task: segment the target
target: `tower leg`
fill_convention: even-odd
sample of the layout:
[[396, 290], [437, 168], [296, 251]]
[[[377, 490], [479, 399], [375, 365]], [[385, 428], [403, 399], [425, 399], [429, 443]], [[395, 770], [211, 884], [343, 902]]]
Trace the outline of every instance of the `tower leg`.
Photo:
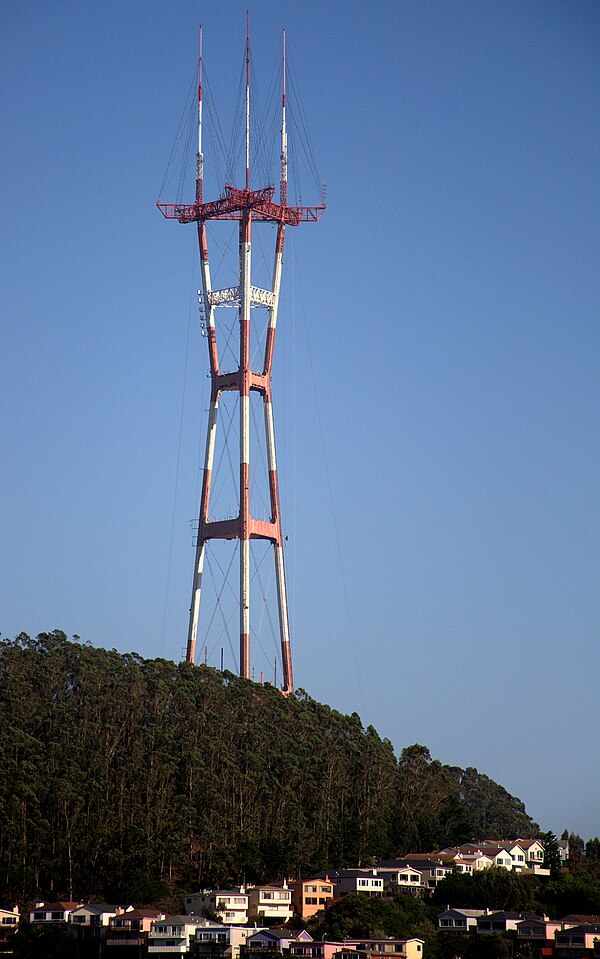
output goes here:
[[246, 210], [240, 222], [240, 356], [239, 379], [240, 405], [240, 617], [240, 675], [245, 678], [250, 678], [250, 464], [250, 338], [250, 320], [251, 298], [250, 284], [251, 266], [251, 214]]
[[204, 526], [208, 519], [212, 472], [216, 437], [216, 430], [218, 407], [218, 395], [211, 403], [207, 436], [199, 520], [198, 536], [196, 550], [188, 635], [187, 653], [186, 658], [188, 662], [194, 663], [200, 604], [202, 578], [205, 556], [206, 541], [204, 535]]

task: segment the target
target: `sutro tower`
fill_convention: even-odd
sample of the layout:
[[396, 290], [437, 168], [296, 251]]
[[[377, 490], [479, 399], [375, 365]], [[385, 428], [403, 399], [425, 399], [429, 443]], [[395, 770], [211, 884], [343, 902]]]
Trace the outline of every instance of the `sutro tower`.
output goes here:
[[[186, 658], [194, 663], [196, 646], [206, 545], [210, 539], [239, 540], [240, 677], [250, 678], [250, 539], [268, 540], [273, 547], [277, 593], [284, 693], [292, 692], [293, 684], [282, 531], [277, 474], [271, 388], [271, 376], [282, 270], [285, 227], [317, 221], [325, 210], [324, 198], [319, 206], [308, 207], [287, 205], [288, 160], [286, 119], [286, 63], [285, 30], [283, 34], [280, 181], [279, 203], [274, 200], [274, 187], [270, 184], [257, 189], [251, 187], [250, 88], [250, 47], [247, 21], [245, 53], [245, 183], [241, 189], [227, 182], [219, 199], [204, 203], [203, 192], [202, 110], [202, 27], [200, 33], [198, 104], [198, 144], [196, 166], [196, 196], [193, 204], [156, 203], [164, 216], [185, 223], [197, 223], [202, 283], [202, 297], [207, 323], [211, 391]], [[211, 519], [211, 485], [220, 395], [224, 390], [239, 393], [239, 513], [235, 518]], [[270, 519], [262, 520], [252, 517], [250, 497], [250, 391], [256, 391], [263, 398], [270, 508]], [[215, 290], [211, 286], [206, 226], [208, 220], [239, 221], [239, 280], [236, 286]], [[256, 223], [276, 224], [276, 234], [271, 289], [264, 289], [251, 285], [252, 227]], [[239, 318], [239, 357], [237, 370], [225, 371], [220, 366], [215, 311], [222, 306], [237, 307]], [[267, 329], [261, 370], [252, 370], [250, 354], [250, 328], [251, 310], [256, 307], [267, 309]]]

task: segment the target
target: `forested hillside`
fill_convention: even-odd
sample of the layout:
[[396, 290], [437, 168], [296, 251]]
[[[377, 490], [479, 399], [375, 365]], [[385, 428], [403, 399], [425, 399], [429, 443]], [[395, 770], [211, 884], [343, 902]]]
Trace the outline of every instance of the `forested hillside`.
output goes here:
[[392, 745], [371, 727], [363, 728], [359, 715], [344, 716], [299, 691], [287, 700], [271, 685], [262, 686], [213, 669], [125, 655], [69, 641], [63, 633], [56, 631], [32, 639], [24, 634], [0, 646], [0, 898], [22, 902], [37, 896], [163, 903], [171, 890], [206, 884], [273, 879], [333, 866], [370, 863], [373, 858], [421, 851], [482, 836], [525, 837], [539, 832], [521, 802], [474, 769], [460, 770], [432, 760], [425, 746], [410, 746], [396, 759]]

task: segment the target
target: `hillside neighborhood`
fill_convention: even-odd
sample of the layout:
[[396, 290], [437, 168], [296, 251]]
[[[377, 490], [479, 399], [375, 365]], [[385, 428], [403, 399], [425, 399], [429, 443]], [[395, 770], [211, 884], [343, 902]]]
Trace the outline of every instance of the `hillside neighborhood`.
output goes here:
[[[331, 869], [303, 879], [239, 886], [228, 889], [201, 889], [186, 894], [181, 914], [168, 915], [156, 909], [138, 908], [130, 903], [37, 902], [24, 917], [17, 906], [0, 910], [0, 955], [14, 955], [14, 934], [27, 923], [31, 931], [59, 927], [77, 944], [76, 955], [127, 957], [153, 956], [159, 959], [177, 955], [213, 959], [355, 959], [418, 959], [427, 955], [427, 940], [419, 937], [397, 938], [385, 936], [367, 938], [315, 939], [303, 925], [347, 896], [382, 898], [407, 895], [428, 900], [441, 882], [451, 875], [472, 875], [488, 870], [502, 870], [517, 874], [549, 877], [544, 846], [540, 839], [505, 841], [491, 840], [448, 847], [428, 853], [411, 854], [399, 859], [383, 859], [369, 867]], [[438, 934], [473, 937], [510, 934], [513, 955], [581, 959], [600, 956], [600, 916], [570, 914], [560, 919], [511, 910], [466, 908], [460, 903], [452, 903], [436, 915]], [[555, 841], [561, 865], [566, 866], [569, 855], [568, 840]]]

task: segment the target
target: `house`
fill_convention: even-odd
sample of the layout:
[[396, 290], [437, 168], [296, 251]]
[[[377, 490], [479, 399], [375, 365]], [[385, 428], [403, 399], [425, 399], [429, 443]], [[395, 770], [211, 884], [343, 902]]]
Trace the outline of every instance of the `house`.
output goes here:
[[160, 959], [169, 959], [177, 955], [183, 956], [189, 954], [199, 928], [216, 927], [221, 925], [201, 917], [189, 915], [173, 915], [153, 921], [148, 936], [148, 954]]
[[516, 928], [517, 934], [517, 949], [526, 949], [529, 955], [548, 956], [554, 954], [555, 937], [556, 933], [577, 924], [575, 923], [567, 924], [564, 920], [558, 921], [550, 921], [547, 916], [525, 919], [518, 923]]
[[531, 914], [507, 911], [501, 911], [491, 912], [487, 909], [482, 916], [478, 917], [476, 921], [478, 934], [503, 933], [511, 931], [516, 931], [518, 923], [525, 919], [531, 919], [538, 918]]
[[542, 865], [544, 858], [544, 847], [542, 842], [537, 839], [529, 839], [518, 841], [526, 856], [526, 861], [528, 865], [533, 864]]
[[292, 918], [292, 910], [291, 906], [292, 892], [287, 883], [285, 882], [280, 885], [264, 885], [247, 887], [248, 903], [248, 920], [273, 920], [283, 923]]
[[94, 928], [107, 927], [111, 918], [115, 917], [124, 913], [133, 911], [133, 905], [119, 905], [113, 904], [102, 903], [98, 904], [86, 904], [79, 906], [71, 911], [69, 922], [75, 927], [89, 927]]
[[233, 924], [246, 925], [248, 921], [248, 910], [249, 900], [245, 888], [241, 887], [225, 890], [204, 890], [185, 897], [185, 912], [189, 914], [202, 915], [207, 909], [217, 915], [224, 924]]
[[387, 959], [422, 959], [423, 953], [424, 940], [413, 938], [404, 940], [389, 938], [382, 939], [345, 939], [343, 949], [335, 955], [340, 959], [380, 959], [383, 955]]
[[476, 931], [477, 927], [477, 919], [485, 914], [485, 909], [453, 909], [449, 908], [437, 915], [438, 927], [441, 931], [454, 933], [463, 932]]
[[20, 921], [20, 916], [19, 907], [15, 906], [12, 910], [0, 909], [0, 935], [16, 930]]
[[424, 891], [425, 887], [422, 872], [414, 868], [407, 862], [399, 861], [397, 867], [393, 869], [387, 868], [380, 869], [376, 867], [375, 872], [384, 879], [384, 889], [395, 891], [402, 889], [414, 892]]
[[310, 917], [333, 901], [333, 884], [328, 877], [324, 879], [317, 878], [305, 880], [299, 880], [290, 882], [292, 893], [292, 907], [295, 914], [304, 919]]
[[30, 911], [29, 918], [31, 923], [68, 923], [71, 912], [84, 904], [77, 902], [59, 901], [61, 902], [37, 902], [34, 909]]
[[291, 950], [292, 944], [301, 943], [313, 943], [312, 936], [304, 930], [278, 929], [262, 929], [248, 937], [245, 946], [241, 952], [242, 956], [249, 957], [272, 956], [286, 954]]
[[581, 959], [598, 955], [600, 940], [600, 923], [591, 923], [573, 926], [567, 929], [555, 932], [555, 955], [559, 957], [573, 957], [573, 959]]
[[323, 878], [327, 875], [333, 882], [335, 899], [351, 893], [370, 896], [382, 896], [384, 889], [384, 880], [382, 876], [377, 875], [377, 869], [338, 869], [331, 870], [327, 873], [321, 872], [316, 875]]
[[165, 915], [156, 909], [135, 909], [119, 914], [109, 919], [109, 927], [106, 938], [106, 947], [136, 947], [141, 950], [146, 946], [152, 922], [158, 919], [164, 919]]
[[312, 941], [310, 942], [297, 940], [290, 944], [289, 955], [295, 959], [333, 959], [344, 947], [343, 942], [327, 941]]
[[412, 854], [404, 859], [388, 860], [382, 860], [375, 865], [376, 874], [383, 876], [385, 889], [394, 884], [394, 876], [398, 870], [407, 866], [421, 874], [421, 884], [428, 889], [433, 889], [447, 875], [453, 872], [452, 866], [447, 862], [427, 854]]
[[197, 928], [193, 949], [194, 955], [200, 959], [239, 959], [241, 950], [245, 945], [248, 937], [254, 935], [259, 931], [256, 926], [245, 926], [233, 925], [225, 926], [215, 923], [211, 923], [205, 927]]

